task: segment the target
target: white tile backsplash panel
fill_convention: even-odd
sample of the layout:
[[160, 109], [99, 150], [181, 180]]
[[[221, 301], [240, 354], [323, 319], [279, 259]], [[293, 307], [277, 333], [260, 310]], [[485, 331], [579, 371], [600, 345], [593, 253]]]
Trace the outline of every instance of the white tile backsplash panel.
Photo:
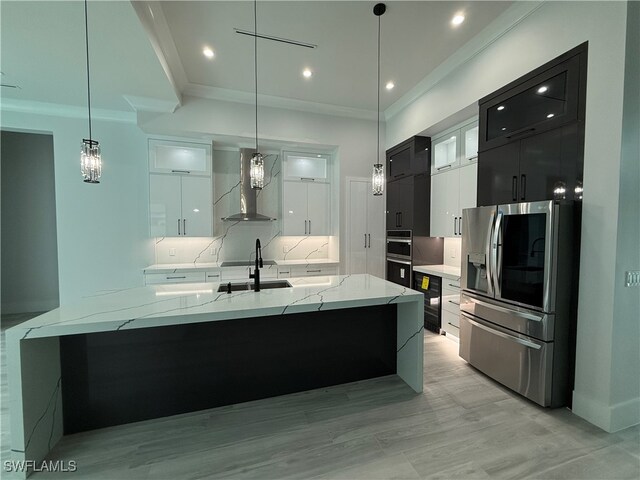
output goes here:
[[281, 161], [280, 156], [270, 155], [265, 158], [265, 186], [257, 195], [258, 213], [279, 219], [271, 222], [222, 221], [221, 218], [240, 212], [240, 191], [239, 187], [240, 169], [239, 152], [214, 150], [213, 155], [214, 189], [214, 229], [215, 237], [196, 237], [192, 238], [164, 237], [155, 239], [155, 260], [156, 264], [175, 263], [206, 263], [236, 260], [246, 260], [251, 261], [255, 259], [255, 239], [259, 238], [261, 242], [263, 259], [294, 260], [330, 258], [330, 245], [334, 237], [322, 236], [311, 236], [289, 237], [281, 236], [280, 189]]
[[461, 268], [461, 238], [457, 237], [444, 237], [444, 265], [456, 267]]

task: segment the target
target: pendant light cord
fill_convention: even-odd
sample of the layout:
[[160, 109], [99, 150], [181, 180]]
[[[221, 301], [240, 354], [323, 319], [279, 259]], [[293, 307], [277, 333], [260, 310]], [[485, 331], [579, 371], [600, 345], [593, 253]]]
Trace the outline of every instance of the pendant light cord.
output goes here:
[[257, 44], [257, 0], [254, 0], [254, 64], [255, 86], [255, 129], [256, 139], [255, 146], [256, 154], [258, 151], [258, 67]]
[[381, 16], [378, 16], [379, 23], [378, 28], [378, 52], [377, 59], [378, 65], [377, 88], [377, 151], [376, 164], [380, 164], [380, 157], [379, 153], [380, 149], [380, 62], [380, 47], [381, 25]]
[[85, 35], [86, 57], [87, 81], [88, 115], [89, 137], [90, 144], [92, 144], [92, 133], [91, 110], [90, 81], [89, 51], [88, 26], [88, 15], [87, 0], [84, 1], [85, 21]]

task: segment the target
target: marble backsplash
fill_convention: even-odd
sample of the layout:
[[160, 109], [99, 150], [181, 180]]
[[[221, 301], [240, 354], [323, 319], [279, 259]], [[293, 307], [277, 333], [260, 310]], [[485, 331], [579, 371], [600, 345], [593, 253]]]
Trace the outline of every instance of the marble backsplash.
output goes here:
[[[222, 218], [240, 212], [240, 164], [239, 151], [213, 150], [213, 187], [214, 237], [164, 237], [155, 239], [155, 264], [174, 263], [205, 263], [238, 260], [254, 260], [256, 237], [261, 241], [263, 259], [286, 260], [337, 258], [337, 237], [321, 236], [282, 236], [280, 220], [265, 222], [221, 221]], [[281, 220], [281, 155], [267, 155], [265, 159], [265, 179], [264, 188], [257, 193], [257, 212]]]

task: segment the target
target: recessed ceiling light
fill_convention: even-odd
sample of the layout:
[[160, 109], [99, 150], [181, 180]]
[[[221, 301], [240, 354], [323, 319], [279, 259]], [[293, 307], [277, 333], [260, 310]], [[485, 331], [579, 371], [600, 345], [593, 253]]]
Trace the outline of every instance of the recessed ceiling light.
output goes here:
[[551, 118], [555, 116], [554, 115], [553, 113], [549, 113], [548, 115], [547, 113], [547, 118]]
[[309, 78], [311, 77], [313, 73], [312, 72], [309, 68], [305, 68], [302, 73], [305, 78]]
[[504, 131], [506, 130], [506, 127], [502, 127], [501, 130]]
[[210, 47], [204, 47], [203, 52], [204, 56], [208, 58], [208, 59], [212, 59], [215, 55], [213, 51]]
[[390, 81], [386, 84], [385, 88], [388, 90], [392, 90], [395, 86], [394, 82]]
[[498, 109], [496, 110], [501, 111], [505, 109], [505, 106], [503, 105], [501, 105], [496, 108]]
[[453, 26], [457, 26], [463, 23], [465, 19], [465, 17], [463, 14], [459, 13], [458, 13], [452, 18], [451, 23]]
[[538, 88], [537, 93], [541, 94], [546, 92], [548, 89], [548, 87], [546, 86], [542, 86]]

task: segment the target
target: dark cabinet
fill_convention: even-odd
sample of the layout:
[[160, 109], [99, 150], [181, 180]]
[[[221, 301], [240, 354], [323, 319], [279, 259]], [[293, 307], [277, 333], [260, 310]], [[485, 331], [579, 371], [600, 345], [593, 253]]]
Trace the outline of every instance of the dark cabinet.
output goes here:
[[565, 125], [584, 118], [584, 78], [586, 78], [586, 46], [580, 46], [546, 64], [479, 101], [480, 117], [479, 152]]
[[579, 139], [580, 125], [575, 123], [561, 128], [555, 129], [483, 152], [479, 155], [478, 166], [478, 206], [492, 205], [525, 201], [529, 202], [549, 199], [553, 199], [555, 189], [565, 188], [566, 198], [573, 199], [573, 193], [581, 180], [582, 172], [579, 151]]
[[581, 188], [582, 184], [587, 45], [583, 44], [568, 52], [488, 96], [480, 100], [480, 121], [478, 167], [477, 205], [481, 206], [520, 202], [528, 202], [558, 198], [581, 199]]
[[404, 177], [387, 183], [387, 198], [386, 221], [387, 230], [412, 230], [414, 235], [428, 236], [430, 219], [429, 208], [430, 190], [429, 175], [424, 173], [419, 175]]
[[415, 136], [386, 151], [386, 167], [388, 181], [393, 181], [397, 179], [422, 173], [428, 171], [430, 167], [430, 154], [431, 140], [427, 137]]

